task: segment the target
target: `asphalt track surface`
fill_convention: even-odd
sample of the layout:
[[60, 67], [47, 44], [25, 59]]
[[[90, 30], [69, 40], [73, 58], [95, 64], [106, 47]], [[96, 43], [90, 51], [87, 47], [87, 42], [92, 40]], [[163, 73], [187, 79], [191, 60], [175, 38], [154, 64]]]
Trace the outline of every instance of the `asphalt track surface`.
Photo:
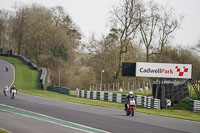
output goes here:
[[[42, 133], [40, 132], [47, 133], [55, 132], [62, 133], [67, 133], [65, 132], [74, 133], [84, 133], [84, 131], [80, 131], [76, 129], [68, 128], [70, 127], [61, 126], [56, 124], [43, 121], [35, 119], [22, 116], [7, 112], [1, 111], [0, 112], [0, 129], [3, 129], [9, 132], [18, 133]], [[6, 96], [2, 96], [3, 94], [3, 89], [6, 85], [10, 88], [14, 81], [14, 75], [15, 71], [13, 66], [9, 63], [5, 61], [0, 59], [0, 102], [0, 104], [2, 100], [1, 98], [9, 100], [10, 102], [14, 102], [14, 100], [11, 100], [9, 96], [5, 97]], [[8, 71], [6, 71], [6, 66], [8, 69]]]
[[7, 131], [14, 133], [49, 133], [67, 133], [65, 132], [72, 133], [83, 133], [83, 131], [80, 131], [73, 129], [62, 126], [57, 125], [52, 123], [45, 122], [40, 120], [30, 118], [18, 115], [6, 112], [0, 112], [0, 128], [1, 128]]
[[[12, 83], [14, 79], [14, 70], [12, 65], [5, 61], [0, 59], [0, 90], [2, 90], [4, 86], [5, 88], [6, 84], [9, 88]], [[8, 69], [8, 73], [5, 68], [7, 67]]]
[[[200, 123], [196, 122], [178, 119], [164, 117], [158, 116], [149, 115], [141, 113], [136, 113], [134, 117], [127, 117], [124, 111], [115, 109], [109, 109], [107, 108], [90, 106], [59, 101], [43, 98], [28, 95], [20, 93], [19, 92], [17, 96], [13, 101], [9, 98], [4, 96], [0, 92], [0, 104], [4, 104], [15, 107], [34, 112], [42, 114], [63, 120], [72, 122], [99, 129], [115, 133], [126, 133], [130, 132], [139, 133], [187, 133], [200, 133]], [[1, 72], [0, 75], [1, 78]], [[1, 127], [1, 122], [0, 125]]]

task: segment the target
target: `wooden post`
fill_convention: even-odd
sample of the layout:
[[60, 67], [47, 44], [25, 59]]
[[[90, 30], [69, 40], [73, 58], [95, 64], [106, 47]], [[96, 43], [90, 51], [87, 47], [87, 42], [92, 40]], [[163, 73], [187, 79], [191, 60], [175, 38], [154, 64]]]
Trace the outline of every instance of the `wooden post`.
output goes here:
[[150, 88], [152, 91], [152, 84], [150, 80], [149, 81]]
[[138, 85], [140, 89], [141, 88], [140, 85], [140, 81], [138, 81]]
[[190, 84], [190, 97], [192, 100], [192, 90], [193, 88]]
[[147, 81], [146, 85], [149, 91], [149, 85]]
[[128, 91], [130, 91], [129, 85], [129, 81], [128, 84]]
[[134, 80], [135, 80], [134, 83], [135, 83], [134, 86], [135, 91], [137, 88], [135, 87], [137, 87], [136, 76]]
[[90, 85], [89, 88], [90, 92], [92, 89], [92, 85]]
[[120, 88], [120, 83], [118, 81], [118, 91]]
[[145, 81], [143, 81], [143, 85], [141, 86], [143, 86], [143, 90], [146, 95], [145, 85]]

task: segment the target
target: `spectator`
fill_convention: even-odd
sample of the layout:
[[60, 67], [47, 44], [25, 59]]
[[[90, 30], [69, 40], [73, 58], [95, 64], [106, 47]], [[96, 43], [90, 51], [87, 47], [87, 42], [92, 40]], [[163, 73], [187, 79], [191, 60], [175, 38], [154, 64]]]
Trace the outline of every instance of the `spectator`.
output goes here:
[[8, 71], [8, 67], [5, 67], [6, 71], [7, 73]]

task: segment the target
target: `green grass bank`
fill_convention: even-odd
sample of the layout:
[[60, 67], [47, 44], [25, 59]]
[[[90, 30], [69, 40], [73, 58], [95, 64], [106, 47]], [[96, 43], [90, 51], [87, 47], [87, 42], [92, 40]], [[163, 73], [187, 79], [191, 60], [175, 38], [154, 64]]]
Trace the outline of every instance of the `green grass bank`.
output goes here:
[[35, 89], [40, 89], [39, 79], [40, 75], [40, 73], [38, 71], [30, 69], [30, 67], [29, 66], [24, 64], [21, 60], [13, 57], [8, 57], [0, 56], [0, 59], [2, 59], [9, 62], [14, 66], [15, 70], [15, 79], [14, 84], [19, 90], [19, 91]]

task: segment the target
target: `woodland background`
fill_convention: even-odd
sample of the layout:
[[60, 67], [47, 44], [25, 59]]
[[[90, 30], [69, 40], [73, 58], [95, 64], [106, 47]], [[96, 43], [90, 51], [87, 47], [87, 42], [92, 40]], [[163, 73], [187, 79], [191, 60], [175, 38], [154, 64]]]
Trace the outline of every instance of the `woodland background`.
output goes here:
[[[78, 25], [75, 24], [68, 13], [64, 9], [62, 6], [48, 8], [42, 5], [35, 4], [29, 5], [15, 5], [14, 10], [10, 11], [11, 10], [0, 9], [0, 48], [2, 53], [12, 49], [15, 54], [19, 55], [23, 55], [29, 58], [39, 66], [46, 67], [48, 70], [48, 84], [68, 87], [74, 89], [74, 88], [89, 89], [89, 85], [94, 84], [100, 84], [102, 71], [104, 70], [102, 81], [104, 83], [111, 83], [116, 82], [121, 83], [125, 81], [130, 82], [134, 80], [133, 78], [123, 77], [121, 75], [121, 62], [135, 62], [180, 63], [193, 64], [193, 79], [196, 80], [200, 79], [200, 60], [199, 53], [200, 43], [189, 47], [173, 45], [173, 41], [175, 33], [181, 26], [182, 21], [184, 21], [184, 16], [178, 15], [175, 13], [173, 9], [163, 6], [151, 1], [152, 2], [145, 3], [140, 0], [124, 0], [122, 6], [120, 3], [110, 10], [109, 24], [110, 30], [109, 34], [105, 35], [98, 39], [94, 34], [88, 40], [88, 42], [83, 42], [81, 30]], [[144, 81], [152, 81], [157, 79], [137, 78], [137, 80]]]

